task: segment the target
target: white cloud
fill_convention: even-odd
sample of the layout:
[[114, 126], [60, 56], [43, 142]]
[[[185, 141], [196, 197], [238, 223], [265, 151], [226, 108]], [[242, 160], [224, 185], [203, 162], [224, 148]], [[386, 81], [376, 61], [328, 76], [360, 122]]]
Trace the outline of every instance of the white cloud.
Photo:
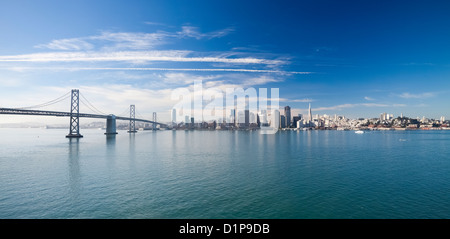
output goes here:
[[[110, 32], [106, 31], [98, 35], [75, 38], [60, 39], [56, 39], [46, 44], [41, 44], [34, 46], [37, 48], [45, 48], [53, 50], [62, 50], [69, 51], [74, 50], [78, 51], [85, 50], [91, 50], [97, 47], [104, 50], [145, 50], [154, 49], [156, 46], [166, 44], [171, 39], [182, 38], [209, 39], [222, 37], [234, 31], [232, 28], [227, 28], [207, 33], [201, 33], [197, 27], [189, 26], [183, 26], [181, 31], [177, 32], [171, 32], [159, 31], [151, 33], [137, 32]], [[165, 25], [159, 23], [145, 22], [149, 25]]]
[[181, 31], [177, 32], [180, 38], [181, 37], [186, 37], [195, 38], [199, 40], [200, 39], [207, 38], [205, 39], [219, 38], [229, 34], [230, 33], [234, 31], [234, 29], [232, 28], [228, 28], [220, 30], [207, 33], [201, 33], [197, 27], [189, 26], [183, 26]]
[[18, 79], [16, 79], [0, 77], [0, 85], [3, 87], [18, 87], [23, 85], [24, 84], [22, 80]]
[[399, 95], [399, 97], [407, 99], [421, 99], [430, 98], [436, 96], [437, 94], [433, 92], [429, 92], [417, 94], [412, 94], [407, 92]]
[[90, 50], [94, 48], [94, 45], [80, 38], [74, 38], [70, 39], [66, 39], [54, 40], [47, 44], [45, 44], [37, 45], [36, 48], [46, 48], [54, 50], [64, 50], [68, 51], [75, 50], [79, 51], [80, 50]]
[[167, 38], [170, 34], [162, 32], [151, 33], [147, 33], [121, 32], [113, 33], [115, 32], [103, 32], [102, 35], [89, 37], [89, 39], [94, 40], [104, 41], [108, 43], [112, 43], [112, 45], [103, 45], [102, 49], [112, 50], [131, 49], [136, 50], [153, 49], [155, 46], [164, 44]]
[[166, 24], [157, 22], [145, 21], [144, 24], [149, 25], [162, 26], [166, 26]]
[[300, 74], [305, 75], [310, 74], [314, 74], [314, 72], [300, 72], [286, 71], [276, 70], [254, 69], [230, 68], [169, 68], [147, 67], [80, 67], [76, 66], [72, 67], [20, 67], [15, 66], [11, 67], [0, 67], [0, 69], [6, 69], [14, 71], [21, 72], [32, 70], [42, 70], [65, 71], [88, 71], [92, 70], [123, 71], [162, 71], [185, 72], [232, 72], [255, 73], [265, 73], [288, 74]]
[[282, 80], [272, 78], [267, 76], [263, 75], [259, 77], [246, 78], [248, 79], [244, 80], [243, 84], [246, 86], [263, 85], [269, 83], [275, 82], [279, 82]]
[[365, 100], [370, 101], [374, 101], [375, 99], [370, 97], [366, 97], [368, 96], [364, 97]]
[[127, 51], [105, 52], [96, 52], [92, 51], [88, 52], [60, 52], [40, 53], [26, 54], [20, 55], [0, 56], [0, 62], [94, 62], [117, 61], [141, 63], [156, 61], [169, 62], [205, 62], [216, 63], [214, 62], [233, 64], [277, 64], [278, 60], [270, 60], [250, 57], [244, 58], [225, 58], [212, 56], [208, 57], [189, 57], [190, 51], [172, 50], [165, 51]]

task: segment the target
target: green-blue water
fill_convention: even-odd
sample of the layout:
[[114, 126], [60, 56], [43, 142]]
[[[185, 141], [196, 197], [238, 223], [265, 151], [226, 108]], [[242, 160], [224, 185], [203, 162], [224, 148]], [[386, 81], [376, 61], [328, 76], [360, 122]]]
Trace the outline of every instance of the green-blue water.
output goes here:
[[347, 131], [280, 132], [275, 135], [262, 135], [258, 132], [216, 131], [147, 131], [129, 135], [123, 130], [114, 138], [107, 138], [101, 130], [82, 130], [83, 139], [65, 139], [66, 130], [24, 129], [0, 129], [0, 218], [450, 218], [450, 131], [408, 131], [370, 132], [360, 135]]

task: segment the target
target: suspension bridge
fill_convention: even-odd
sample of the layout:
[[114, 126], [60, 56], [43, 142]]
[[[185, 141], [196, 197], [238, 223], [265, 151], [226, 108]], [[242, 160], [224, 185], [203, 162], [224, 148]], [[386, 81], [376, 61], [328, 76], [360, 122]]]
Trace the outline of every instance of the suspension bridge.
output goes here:
[[[83, 137], [80, 133], [80, 118], [97, 118], [106, 119], [106, 130], [105, 135], [113, 135], [117, 134], [116, 127], [116, 120], [122, 120], [129, 121], [129, 128], [128, 133], [133, 133], [137, 132], [135, 123], [138, 122], [151, 123], [155, 131], [157, 124], [161, 127], [168, 127], [165, 124], [157, 122], [157, 117], [156, 112], [153, 112], [153, 120], [148, 120], [140, 118], [136, 118], [136, 110], [135, 105], [130, 105], [129, 111], [130, 115], [129, 117], [117, 116], [113, 114], [106, 114], [102, 112], [95, 107], [82, 95], [78, 89], [72, 89], [71, 91], [58, 98], [42, 104], [27, 107], [15, 108], [0, 108], [0, 114], [17, 115], [40, 116], [70, 117], [69, 134], [65, 136], [68, 138], [79, 138]], [[70, 97], [71, 102], [70, 112], [69, 112], [38, 110], [35, 109], [55, 104], [60, 102], [69, 98]], [[85, 106], [95, 112], [97, 114], [84, 113], [80, 113], [80, 99]]]

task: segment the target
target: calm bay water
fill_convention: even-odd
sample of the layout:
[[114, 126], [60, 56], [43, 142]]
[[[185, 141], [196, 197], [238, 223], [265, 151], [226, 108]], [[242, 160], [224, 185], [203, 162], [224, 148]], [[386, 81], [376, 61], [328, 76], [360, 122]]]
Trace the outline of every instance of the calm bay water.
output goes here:
[[258, 132], [220, 131], [148, 131], [131, 134], [121, 131], [114, 137], [106, 137], [101, 130], [82, 130], [83, 139], [66, 139], [67, 130], [23, 129], [0, 129], [0, 218], [450, 218], [450, 131], [408, 131], [370, 132], [360, 135], [347, 131], [280, 132], [275, 135], [262, 135]]

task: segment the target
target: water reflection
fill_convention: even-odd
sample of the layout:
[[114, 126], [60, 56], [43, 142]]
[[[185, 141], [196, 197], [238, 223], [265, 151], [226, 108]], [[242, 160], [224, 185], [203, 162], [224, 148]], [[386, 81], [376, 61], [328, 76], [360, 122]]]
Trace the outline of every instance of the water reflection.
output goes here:
[[135, 144], [135, 133], [129, 133], [129, 140], [128, 155], [130, 166], [134, 171], [135, 167], [135, 159], [136, 155], [135, 150], [136, 145]]
[[114, 148], [116, 143], [116, 135], [106, 135], [106, 140], [107, 148]]
[[79, 147], [80, 141], [79, 143], [80, 138], [69, 138], [68, 148], [68, 152], [69, 174], [69, 185], [71, 194], [73, 198], [78, 198], [80, 192], [81, 178], [80, 174], [79, 155], [80, 151]]
[[112, 135], [106, 135], [106, 156], [107, 164], [109, 168], [114, 168], [114, 163], [116, 156], [116, 135], [114, 134]]

